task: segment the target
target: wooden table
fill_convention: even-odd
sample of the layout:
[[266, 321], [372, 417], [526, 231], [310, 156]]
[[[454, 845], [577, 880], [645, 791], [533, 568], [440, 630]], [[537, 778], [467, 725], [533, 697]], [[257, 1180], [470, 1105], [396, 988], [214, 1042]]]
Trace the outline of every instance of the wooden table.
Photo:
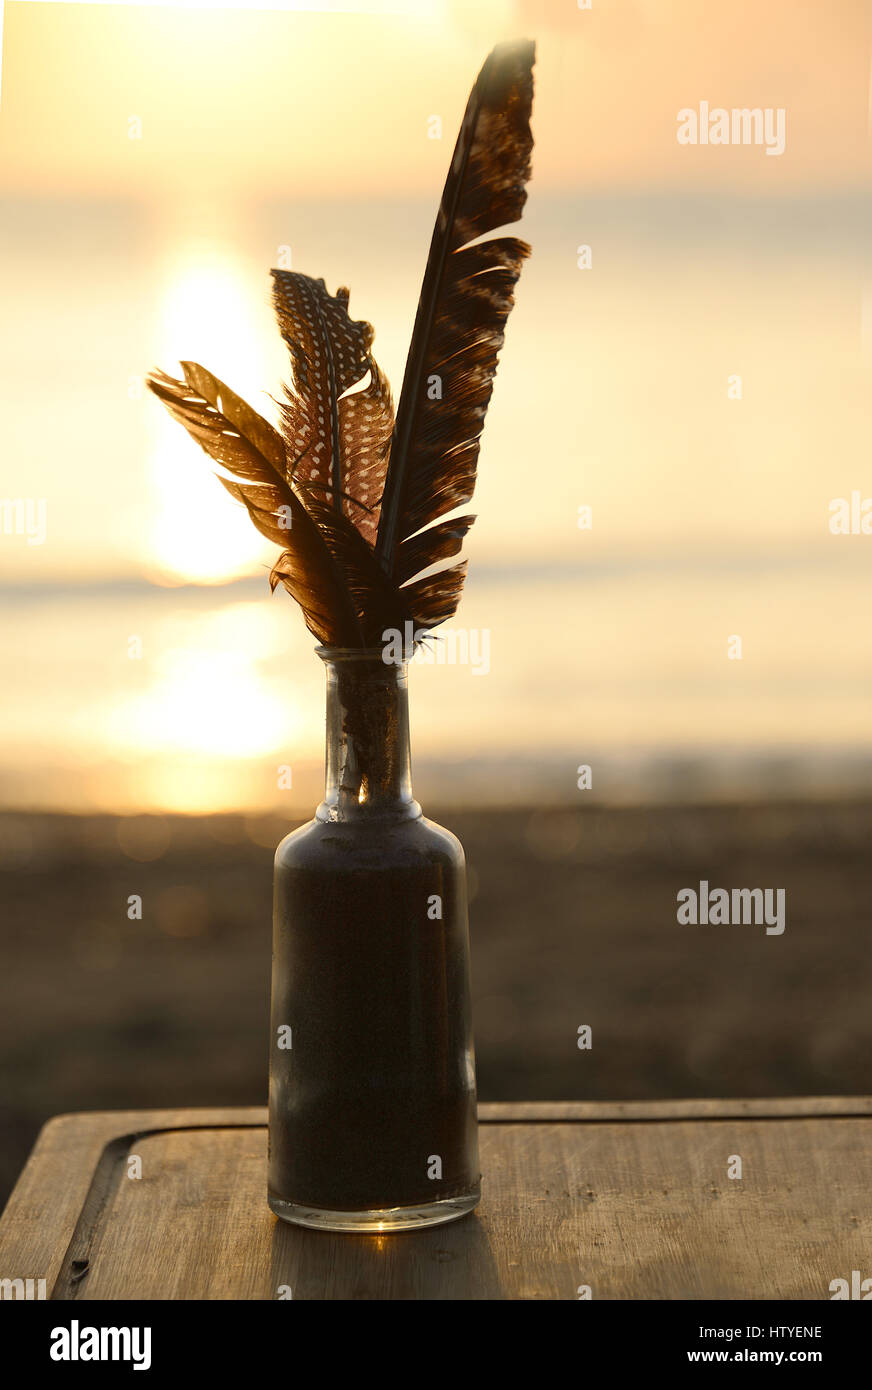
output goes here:
[[872, 1276], [872, 1097], [772, 1101], [694, 1101], [627, 1104], [488, 1104], [480, 1106], [483, 1200], [475, 1214], [439, 1228], [387, 1236], [336, 1235], [295, 1228], [274, 1219], [266, 1204], [266, 1113], [263, 1109], [179, 1110], [73, 1114], [48, 1122], [0, 1220], [0, 1278], [45, 1278], [48, 1297], [67, 1299], [390, 1299], [575, 1299], [586, 1285], [595, 1299], [829, 1299], [832, 1279]]

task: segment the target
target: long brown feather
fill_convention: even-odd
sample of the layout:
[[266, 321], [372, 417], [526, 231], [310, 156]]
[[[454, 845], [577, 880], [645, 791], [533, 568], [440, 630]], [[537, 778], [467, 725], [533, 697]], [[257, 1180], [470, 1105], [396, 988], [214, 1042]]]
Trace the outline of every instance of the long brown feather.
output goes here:
[[[472, 517], [421, 531], [438, 518], [469, 501], [473, 493], [480, 436], [491, 393], [506, 320], [513, 303], [513, 289], [530, 247], [515, 237], [502, 237], [470, 244], [483, 235], [521, 217], [530, 170], [533, 42], [498, 45], [487, 58], [470, 95], [434, 229], [397, 414], [375, 548], [384, 570], [400, 583], [459, 548]], [[452, 615], [459, 600], [466, 566], [459, 565], [405, 589], [421, 626], [432, 626]]]

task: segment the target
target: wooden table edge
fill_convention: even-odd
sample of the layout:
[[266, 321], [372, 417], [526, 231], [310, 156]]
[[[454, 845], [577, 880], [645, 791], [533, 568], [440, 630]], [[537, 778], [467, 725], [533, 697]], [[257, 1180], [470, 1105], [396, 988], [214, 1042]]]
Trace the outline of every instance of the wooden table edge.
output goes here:
[[[111, 1146], [130, 1148], [137, 1138], [163, 1131], [203, 1128], [239, 1128], [266, 1127], [267, 1107], [197, 1108], [81, 1112], [57, 1115], [45, 1123], [0, 1219], [0, 1276], [45, 1278], [49, 1287], [54, 1287], [102, 1159]], [[780, 1120], [819, 1118], [846, 1119], [872, 1116], [872, 1096], [717, 1100], [702, 1099], [628, 1102], [492, 1102], [479, 1105], [479, 1119], [484, 1124], [531, 1124]], [[70, 1174], [60, 1190], [49, 1190], [42, 1177], [43, 1163], [50, 1163], [56, 1174], [59, 1166]], [[9, 1269], [10, 1260], [23, 1268]]]
[[[872, 1096], [807, 1097], [714, 1099], [701, 1098], [615, 1102], [583, 1101], [479, 1102], [478, 1112], [479, 1123], [520, 1123], [603, 1122], [705, 1119], [709, 1120], [826, 1117], [836, 1118], [872, 1115]], [[185, 1107], [165, 1109], [64, 1112], [47, 1120], [40, 1131], [28, 1162], [36, 1155], [44, 1138], [61, 1128], [69, 1135], [83, 1130], [105, 1141], [168, 1129], [267, 1126], [267, 1106], [242, 1107]]]

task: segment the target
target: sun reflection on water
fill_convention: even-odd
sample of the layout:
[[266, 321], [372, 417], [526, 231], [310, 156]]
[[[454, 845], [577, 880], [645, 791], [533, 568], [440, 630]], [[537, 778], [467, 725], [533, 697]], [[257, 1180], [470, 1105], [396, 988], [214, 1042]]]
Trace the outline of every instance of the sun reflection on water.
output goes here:
[[194, 811], [227, 804], [228, 793], [246, 801], [253, 789], [245, 785], [260, 772], [274, 776], [273, 759], [283, 763], [300, 735], [300, 715], [291, 693], [281, 695], [264, 670], [268, 662], [278, 655], [277, 627], [263, 603], [246, 602], [207, 612], [186, 613], [163, 625], [153, 653], [146, 642], [136, 688], [110, 706], [105, 737], [118, 757], [134, 755], [137, 764], [136, 777], [142, 799], [167, 809]]

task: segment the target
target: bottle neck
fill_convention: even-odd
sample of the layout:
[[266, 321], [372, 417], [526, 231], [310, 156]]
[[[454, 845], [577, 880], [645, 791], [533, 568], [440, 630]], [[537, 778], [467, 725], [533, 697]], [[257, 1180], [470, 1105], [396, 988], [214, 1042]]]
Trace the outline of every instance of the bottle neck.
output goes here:
[[386, 664], [380, 651], [372, 652], [319, 649], [327, 674], [326, 739], [326, 787], [323, 801], [316, 814], [321, 821], [344, 821], [372, 819], [409, 819], [421, 815], [420, 807], [412, 798], [410, 757], [407, 674], [406, 662]]

